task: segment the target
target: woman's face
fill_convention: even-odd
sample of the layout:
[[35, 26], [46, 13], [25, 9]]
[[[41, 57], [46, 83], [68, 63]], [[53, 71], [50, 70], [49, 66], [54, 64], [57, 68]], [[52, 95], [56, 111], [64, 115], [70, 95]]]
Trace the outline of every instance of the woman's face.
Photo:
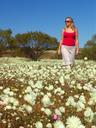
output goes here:
[[71, 25], [72, 21], [70, 18], [67, 18], [65, 21], [65, 23], [67, 27]]

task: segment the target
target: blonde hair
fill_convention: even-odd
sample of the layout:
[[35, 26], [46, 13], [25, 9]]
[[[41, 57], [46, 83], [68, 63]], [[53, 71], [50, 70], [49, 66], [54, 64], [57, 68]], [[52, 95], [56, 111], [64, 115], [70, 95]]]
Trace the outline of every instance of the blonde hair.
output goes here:
[[[71, 17], [66, 17], [65, 20], [66, 22], [66, 19], [70, 19], [71, 23], [71, 29], [75, 31], [76, 29], [75, 25], [74, 24], [73, 18]], [[64, 30], [66, 30], [67, 26], [65, 24]]]

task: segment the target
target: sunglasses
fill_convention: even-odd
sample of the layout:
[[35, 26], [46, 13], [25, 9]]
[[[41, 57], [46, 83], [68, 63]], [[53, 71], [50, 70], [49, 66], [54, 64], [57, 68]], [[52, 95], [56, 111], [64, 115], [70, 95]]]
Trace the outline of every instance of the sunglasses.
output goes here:
[[72, 21], [66, 20], [65, 23], [70, 23]]

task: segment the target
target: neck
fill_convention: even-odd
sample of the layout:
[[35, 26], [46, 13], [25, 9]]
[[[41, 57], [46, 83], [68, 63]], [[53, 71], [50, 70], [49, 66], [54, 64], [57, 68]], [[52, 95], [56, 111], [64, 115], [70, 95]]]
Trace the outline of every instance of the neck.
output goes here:
[[66, 26], [68, 28], [72, 28], [70, 26]]
[[66, 26], [67, 28], [71, 28], [71, 26]]

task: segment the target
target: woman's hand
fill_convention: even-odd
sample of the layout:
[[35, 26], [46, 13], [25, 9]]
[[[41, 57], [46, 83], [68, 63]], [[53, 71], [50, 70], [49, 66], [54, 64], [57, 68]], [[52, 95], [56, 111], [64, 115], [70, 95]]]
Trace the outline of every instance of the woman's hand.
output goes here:
[[79, 53], [79, 48], [76, 48], [75, 54], [78, 55]]
[[59, 56], [61, 53], [61, 49], [59, 47], [57, 52]]

